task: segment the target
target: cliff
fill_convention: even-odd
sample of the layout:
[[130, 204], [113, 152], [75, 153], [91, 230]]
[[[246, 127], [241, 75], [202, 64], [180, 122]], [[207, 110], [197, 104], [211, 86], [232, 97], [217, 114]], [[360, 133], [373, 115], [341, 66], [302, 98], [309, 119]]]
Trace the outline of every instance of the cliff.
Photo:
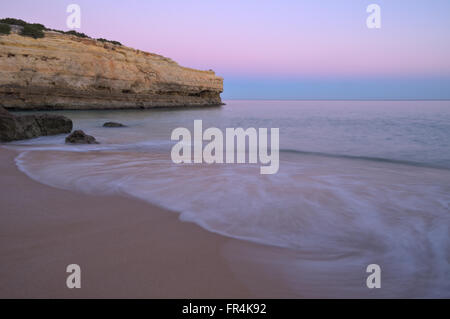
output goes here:
[[214, 71], [201, 71], [180, 66], [175, 62], [162, 56], [88, 38], [84, 38], [52, 31], [45, 31], [45, 37], [36, 39], [19, 35], [15, 32], [8, 35], [0, 35], [0, 105], [8, 109], [22, 110], [35, 109], [98, 109], [143, 108], [174, 106], [201, 106], [222, 104], [220, 94], [223, 90], [223, 79], [215, 75]]

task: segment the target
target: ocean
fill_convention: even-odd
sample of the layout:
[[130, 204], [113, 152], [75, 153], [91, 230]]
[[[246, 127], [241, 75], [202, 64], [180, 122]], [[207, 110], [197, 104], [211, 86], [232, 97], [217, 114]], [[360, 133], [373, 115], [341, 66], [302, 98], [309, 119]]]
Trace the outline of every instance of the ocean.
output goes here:
[[[21, 151], [15, 162], [23, 172], [39, 182], [60, 188], [95, 194], [119, 193], [138, 198], [179, 213], [182, 221], [193, 222], [209, 231], [231, 237], [285, 249], [298, 255], [297, 262], [298, 277], [306, 273], [317, 282], [317, 290], [305, 296], [337, 296], [341, 291], [356, 292], [361, 288], [348, 282], [352, 272], [360, 272], [361, 278], [365, 278], [365, 266], [375, 263], [383, 268], [383, 296], [424, 297], [450, 297], [450, 101], [257, 101], [229, 100], [225, 106], [212, 108], [98, 111], [58, 111], [74, 120], [74, 127], [96, 137], [100, 145], [65, 145], [63, 136], [42, 137], [31, 140], [9, 143], [8, 147]], [[185, 127], [193, 131], [193, 122], [199, 119], [203, 120], [203, 128], [280, 128], [280, 166], [277, 175], [260, 175], [259, 164], [173, 164], [169, 156], [174, 142], [170, 140], [172, 129]], [[123, 128], [103, 128], [102, 123], [115, 120], [128, 126]], [[321, 285], [328, 285], [330, 294], [319, 294]], [[343, 286], [330, 287], [331, 277]]]

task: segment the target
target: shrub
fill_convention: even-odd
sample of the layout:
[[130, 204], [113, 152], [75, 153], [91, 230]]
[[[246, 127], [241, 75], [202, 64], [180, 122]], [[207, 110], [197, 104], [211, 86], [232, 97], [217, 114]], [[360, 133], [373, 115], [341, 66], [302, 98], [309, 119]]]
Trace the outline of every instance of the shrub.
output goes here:
[[29, 24], [32, 26], [36, 28], [39, 28], [43, 30], [46, 30], [46, 27], [44, 25], [37, 23], [32, 23], [34, 24]]
[[116, 45], [121, 45], [119, 46], [123, 45], [121, 43], [117, 41], [109, 40], [102, 38], [98, 38], [97, 40], [102, 42], [106, 42]]
[[71, 30], [63, 33], [67, 34], [72, 35], [83, 38], [89, 38], [89, 36], [85, 35], [87, 34], [77, 32], [73, 30]]
[[46, 31], [52, 31], [61, 33], [65, 33], [65, 32], [60, 30], [48, 28], [46, 28]]
[[[54, 31], [82, 38], [91, 38], [87, 35], [76, 31], [75, 30], [65, 31], [47, 28], [43, 25], [38, 23], [31, 24], [24, 21], [20, 19], [9, 18], [0, 19], [0, 34], [10, 34], [11, 30], [10, 25], [15, 25], [24, 27], [20, 33], [23, 36], [27, 36], [35, 38], [44, 38], [44, 31]], [[113, 41], [102, 38], [96, 40], [103, 42], [107, 42], [116, 45], [123, 45], [117, 41]]]
[[32, 37], [35, 39], [44, 37], [44, 31], [43, 33], [44, 28], [42, 28], [42, 25], [38, 24], [26, 24], [23, 28], [20, 34], [24, 36], [27, 36]]
[[[14, 25], [23, 27], [23, 28], [20, 34], [24, 36], [29, 36], [35, 38], [40, 38], [44, 37], [44, 33], [43, 31], [47, 29], [44, 25], [37, 23], [32, 24], [28, 23], [27, 22], [20, 19], [10, 18], [3, 18], [5, 19], [0, 19], [0, 23], [6, 24], [9, 29], [8, 35], [9, 34], [11, 29], [9, 25]], [[4, 27], [2, 27], [2, 30], [8, 30]]]
[[2, 23], [12, 25], [24, 26], [28, 24], [28, 23], [20, 19], [10, 18], [3, 18], [5, 19], [0, 19], [0, 23]]
[[0, 34], [10, 34], [11, 30], [11, 27], [7, 24], [0, 24]]

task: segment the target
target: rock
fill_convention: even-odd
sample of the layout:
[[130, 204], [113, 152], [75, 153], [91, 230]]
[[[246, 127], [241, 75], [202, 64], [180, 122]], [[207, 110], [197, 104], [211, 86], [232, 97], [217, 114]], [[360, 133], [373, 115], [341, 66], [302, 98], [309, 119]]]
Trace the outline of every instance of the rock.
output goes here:
[[70, 134], [70, 135], [66, 137], [65, 142], [71, 144], [99, 144], [94, 137], [86, 134], [81, 130], [75, 130], [75, 131]]
[[45, 114], [40, 115], [36, 115], [34, 116], [37, 123], [41, 129], [41, 135], [53, 135], [65, 133], [71, 133], [73, 125], [72, 120], [64, 116]]
[[127, 126], [120, 123], [114, 122], [107, 122], [103, 124], [103, 127], [125, 127]]
[[11, 114], [1, 107], [0, 108], [0, 142], [7, 142], [12, 141], [15, 139], [16, 133], [16, 120]]
[[22, 110], [37, 109], [117, 109], [183, 106], [205, 106], [222, 104], [220, 94], [223, 90], [223, 78], [216, 76], [214, 71], [202, 71], [180, 66], [170, 59], [159, 55], [140, 51], [125, 46], [107, 45], [93, 39], [73, 36], [56, 32], [45, 31], [45, 37], [37, 39], [22, 36], [14, 33], [1, 36], [0, 55], [0, 105], [8, 109]]
[[47, 114], [14, 116], [1, 107], [0, 108], [0, 142], [8, 142], [18, 140], [33, 138], [41, 136], [54, 135], [58, 134], [69, 133], [72, 129], [72, 121], [68, 118], [63, 116]]
[[6, 115], [10, 114], [7, 110], [0, 106], [0, 117], [2, 115]]

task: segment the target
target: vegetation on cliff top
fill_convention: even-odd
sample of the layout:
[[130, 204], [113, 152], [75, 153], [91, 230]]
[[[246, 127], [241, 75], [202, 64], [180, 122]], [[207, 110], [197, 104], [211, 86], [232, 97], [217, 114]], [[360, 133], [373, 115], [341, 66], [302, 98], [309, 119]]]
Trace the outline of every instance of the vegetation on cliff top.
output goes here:
[[22, 26], [22, 27], [28, 24], [28, 23], [20, 19], [10, 18], [3, 18], [5, 19], [0, 19], [0, 23], [8, 24], [11, 25], [15, 25]]
[[4, 24], [0, 23], [0, 34], [10, 34], [11, 28], [8, 24]]
[[103, 38], [99, 38], [95, 40], [103, 42], [107, 42], [117, 45], [122, 45], [121, 43], [117, 41], [109, 40]]
[[[42, 38], [45, 36], [44, 31], [51, 31], [58, 32], [64, 34], [73, 35], [77, 37], [83, 38], [87, 38], [92, 39], [88, 35], [72, 30], [68, 31], [64, 31], [53, 29], [48, 28], [41, 24], [36, 23], [32, 24], [20, 19], [10, 18], [0, 19], [0, 34], [10, 34], [11, 30], [10, 25], [14, 25], [22, 27], [20, 35], [33, 37], [34, 38]], [[122, 45], [119, 41], [108, 40], [103, 38], [99, 38], [95, 40], [103, 42], [107, 42], [116, 45]]]
[[46, 30], [48, 31], [52, 31], [61, 33], [65, 34], [72, 35], [82, 38], [90, 38], [89, 36], [83, 33], [78, 32], [73, 30], [68, 31], [64, 31], [55, 29], [51, 29], [47, 28]]
[[42, 25], [36, 24], [26, 24], [20, 33], [20, 35], [24, 36], [28, 36], [36, 39], [39, 38], [43, 38], [44, 36], [44, 28]]

